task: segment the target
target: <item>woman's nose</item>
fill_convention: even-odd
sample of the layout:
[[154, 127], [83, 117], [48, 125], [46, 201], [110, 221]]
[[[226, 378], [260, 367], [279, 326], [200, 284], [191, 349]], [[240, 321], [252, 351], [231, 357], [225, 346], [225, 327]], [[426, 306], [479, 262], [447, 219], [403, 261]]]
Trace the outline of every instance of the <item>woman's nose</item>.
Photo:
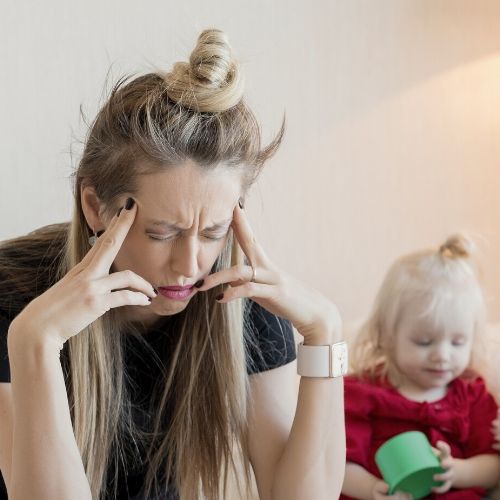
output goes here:
[[184, 236], [183, 238], [179, 239], [172, 255], [172, 269], [179, 275], [184, 276], [189, 278], [198, 276], [199, 267], [198, 266], [198, 259], [199, 245], [198, 238], [194, 236]]

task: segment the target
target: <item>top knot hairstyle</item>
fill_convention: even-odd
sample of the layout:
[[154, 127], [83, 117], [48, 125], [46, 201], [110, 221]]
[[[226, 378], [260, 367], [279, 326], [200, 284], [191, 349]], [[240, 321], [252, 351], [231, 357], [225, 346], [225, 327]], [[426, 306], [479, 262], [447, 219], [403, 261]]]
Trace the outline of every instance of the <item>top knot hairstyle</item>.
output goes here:
[[226, 35], [222, 31], [213, 29], [203, 31], [199, 36], [197, 44], [190, 57], [189, 63], [185, 62], [179, 62], [175, 64], [171, 72], [163, 74], [170, 98], [180, 105], [198, 112], [218, 113], [226, 111], [237, 105], [242, 99], [244, 88], [244, 79], [237, 62], [233, 57], [231, 48]]
[[463, 235], [457, 234], [449, 237], [439, 248], [439, 253], [443, 258], [456, 259], [467, 259], [473, 254], [475, 249], [472, 241]]

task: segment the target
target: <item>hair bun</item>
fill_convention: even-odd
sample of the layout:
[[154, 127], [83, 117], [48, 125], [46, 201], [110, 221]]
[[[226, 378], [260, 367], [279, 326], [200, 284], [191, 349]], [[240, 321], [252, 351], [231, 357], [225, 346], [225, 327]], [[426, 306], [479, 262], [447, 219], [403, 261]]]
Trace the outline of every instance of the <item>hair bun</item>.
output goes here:
[[201, 112], [220, 112], [228, 110], [239, 103], [243, 96], [244, 80], [237, 62], [233, 57], [231, 48], [225, 33], [216, 29], [205, 30], [199, 35], [196, 47], [191, 54], [189, 62], [179, 62], [175, 63], [171, 72], [162, 76], [167, 84], [167, 92], [169, 97], [180, 105]]
[[461, 234], [456, 234], [447, 238], [447, 240], [440, 246], [439, 250], [439, 254], [444, 257], [452, 259], [467, 258], [471, 256], [474, 251], [474, 246], [471, 240], [465, 236]]

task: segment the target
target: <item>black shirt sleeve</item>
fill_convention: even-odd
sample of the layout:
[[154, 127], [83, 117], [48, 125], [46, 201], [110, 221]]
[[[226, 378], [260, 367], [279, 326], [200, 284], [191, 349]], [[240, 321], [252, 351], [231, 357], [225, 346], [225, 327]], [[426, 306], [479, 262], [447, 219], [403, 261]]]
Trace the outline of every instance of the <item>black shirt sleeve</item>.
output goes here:
[[249, 300], [245, 316], [246, 322], [247, 372], [249, 375], [265, 371], [282, 366], [296, 359], [296, 351], [293, 327], [290, 321], [275, 315], [271, 313], [254, 301]]
[[8, 357], [7, 342], [7, 335], [10, 322], [4, 315], [0, 315], [0, 383], [11, 383], [10, 374], [10, 366]]

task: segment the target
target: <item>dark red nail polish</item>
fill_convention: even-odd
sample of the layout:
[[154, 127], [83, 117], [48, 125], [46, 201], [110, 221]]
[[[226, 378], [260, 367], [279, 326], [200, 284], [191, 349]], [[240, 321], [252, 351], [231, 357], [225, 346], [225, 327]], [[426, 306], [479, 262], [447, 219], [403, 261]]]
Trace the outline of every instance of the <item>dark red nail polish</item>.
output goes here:
[[151, 297], [147, 297], [149, 302], [151, 303], [152, 302], [152, 298]]
[[125, 207], [126, 210], [130, 210], [134, 205], [135, 204], [135, 200], [133, 198], [129, 197], [126, 202]]
[[204, 279], [200, 279], [202, 280], [197, 281], [194, 285], [195, 288], [199, 288], [203, 286], [204, 282]]
[[119, 217], [121, 212], [122, 211], [124, 207], [122, 207], [118, 210], [117, 215], [117, 217]]
[[238, 202], [240, 209], [243, 209], [244, 207], [241, 200], [238, 201]]
[[221, 293], [219, 294], [214, 298], [218, 301], [222, 300], [224, 296], [224, 295], [225, 294]]
[[104, 230], [101, 230], [97, 232], [96, 235], [98, 237], [100, 237], [104, 232]]
[[155, 293], [157, 296], [159, 292], [158, 291], [155, 287], [152, 287], [154, 292], [155, 292]]

